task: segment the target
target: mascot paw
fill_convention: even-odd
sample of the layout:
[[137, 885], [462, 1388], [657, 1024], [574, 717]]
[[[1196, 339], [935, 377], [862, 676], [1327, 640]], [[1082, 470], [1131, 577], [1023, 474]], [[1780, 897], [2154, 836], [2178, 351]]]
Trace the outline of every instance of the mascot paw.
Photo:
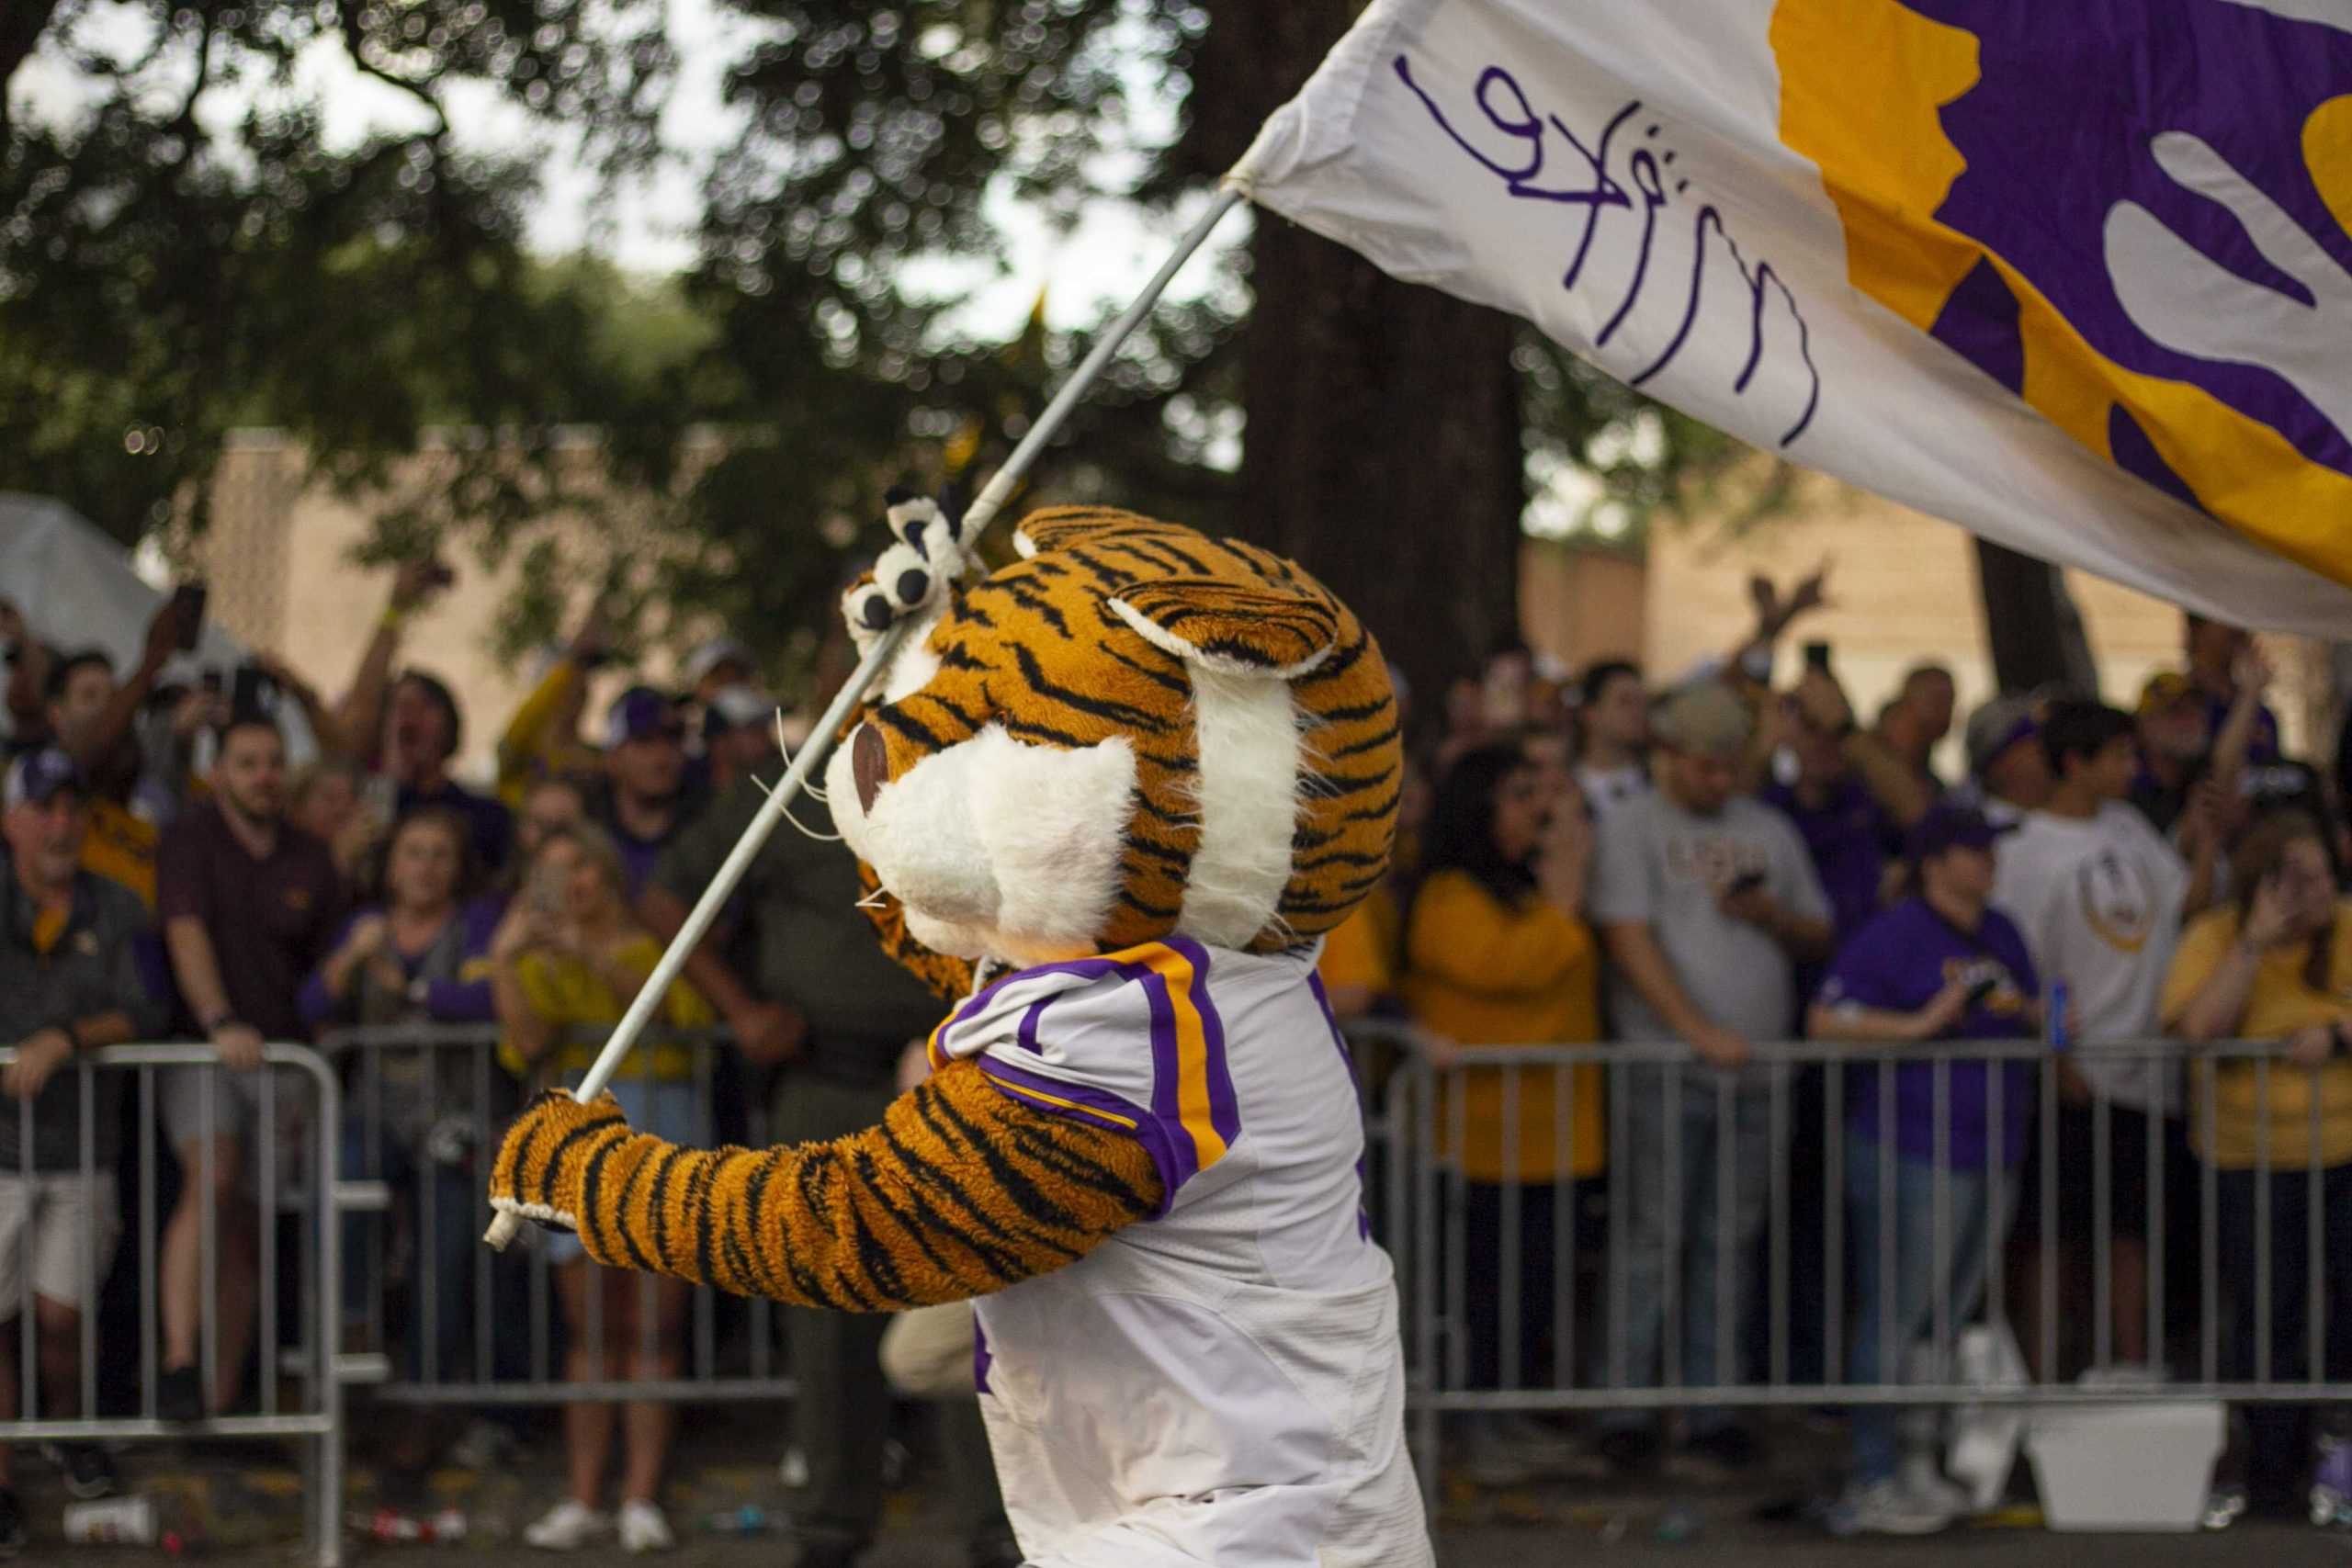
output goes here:
[[944, 602], [952, 584], [966, 574], [972, 564], [960, 509], [895, 488], [889, 494], [887, 523], [896, 541], [881, 553], [872, 572], [852, 586], [842, 600], [844, 616], [861, 651], [899, 620], [931, 612]]
[[543, 1090], [525, 1110], [507, 1133], [492, 1170], [489, 1197], [492, 1208], [559, 1231], [577, 1232], [582, 1168], [599, 1148], [628, 1135], [628, 1124], [617, 1100], [608, 1091], [592, 1103], [582, 1104], [566, 1089]]

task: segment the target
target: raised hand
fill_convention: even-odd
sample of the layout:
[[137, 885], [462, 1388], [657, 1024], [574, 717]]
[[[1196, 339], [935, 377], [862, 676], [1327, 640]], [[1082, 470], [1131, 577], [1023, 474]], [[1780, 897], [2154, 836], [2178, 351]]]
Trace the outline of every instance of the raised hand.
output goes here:
[[872, 571], [846, 591], [842, 605], [849, 628], [861, 652], [898, 620], [930, 612], [944, 603], [949, 587], [978, 563], [964, 548], [968, 540], [959, 510], [948, 510], [933, 500], [895, 488], [888, 495], [886, 520], [897, 541], [880, 554]]
[[2345, 434], [2352, 435], [2352, 382], [2342, 375], [2343, 346], [2352, 340], [2352, 278], [2300, 223], [2205, 141], [2184, 131], [2167, 131], [2154, 138], [2150, 147], [2160, 168], [2180, 186], [2229, 209], [2267, 262], [2301, 286], [2310, 302], [2246, 278], [2185, 242], [2152, 212], [2133, 202], [2119, 202], [2108, 215], [2102, 242], [2108, 271], [2127, 314], [2147, 336], [2184, 355], [2265, 367], [2287, 381]]

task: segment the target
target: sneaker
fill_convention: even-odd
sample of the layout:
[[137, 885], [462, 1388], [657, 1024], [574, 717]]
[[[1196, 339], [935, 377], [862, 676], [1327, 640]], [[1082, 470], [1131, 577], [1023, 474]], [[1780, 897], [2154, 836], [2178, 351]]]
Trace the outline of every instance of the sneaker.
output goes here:
[[611, 1517], [575, 1500], [567, 1498], [526, 1529], [524, 1538], [531, 1547], [552, 1551], [574, 1551], [612, 1533]]
[[2227, 1529], [2246, 1513], [2249, 1504], [2247, 1489], [2241, 1483], [2224, 1483], [2211, 1488], [2200, 1520], [2201, 1528], [2211, 1532]]
[[1752, 1470], [1761, 1462], [1762, 1449], [1752, 1432], [1744, 1426], [1734, 1424], [1713, 1428], [1690, 1437], [1685, 1446], [1688, 1452], [1729, 1471]]
[[1617, 1427], [1603, 1432], [1597, 1441], [1597, 1450], [1605, 1461], [1620, 1475], [1630, 1476], [1647, 1472], [1657, 1466], [1661, 1450], [1661, 1442], [1654, 1429], [1647, 1427]]
[[1976, 1514], [1973, 1495], [1945, 1476], [1932, 1453], [1915, 1453], [1905, 1460], [1898, 1473], [1898, 1485], [1906, 1495], [1955, 1519]]
[[1939, 1532], [1951, 1525], [1952, 1516], [1905, 1492], [1893, 1477], [1864, 1485], [1850, 1485], [1830, 1510], [1827, 1522], [1832, 1533], [1840, 1536], [1870, 1535], [1922, 1536]]
[[2308, 1495], [2310, 1520], [2316, 1527], [2352, 1525], [2352, 1439], [2324, 1434], [2315, 1440], [2313, 1466]]
[[101, 1445], [85, 1442], [48, 1442], [41, 1445], [42, 1455], [62, 1473], [68, 1495], [75, 1500], [87, 1501], [106, 1497], [116, 1490], [117, 1473], [112, 1460]]
[[0, 1486], [0, 1558], [14, 1558], [21, 1551], [28, 1540], [22, 1510], [16, 1493], [11, 1487]]
[[636, 1554], [673, 1550], [677, 1544], [662, 1513], [655, 1503], [645, 1499], [632, 1499], [624, 1503], [619, 1517], [618, 1531], [621, 1547], [627, 1552]]
[[162, 1370], [156, 1385], [157, 1415], [162, 1421], [174, 1424], [190, 1424], [203, 1421], [207, 1416], [205, 1397], [200, 1373], [195, 1367]]

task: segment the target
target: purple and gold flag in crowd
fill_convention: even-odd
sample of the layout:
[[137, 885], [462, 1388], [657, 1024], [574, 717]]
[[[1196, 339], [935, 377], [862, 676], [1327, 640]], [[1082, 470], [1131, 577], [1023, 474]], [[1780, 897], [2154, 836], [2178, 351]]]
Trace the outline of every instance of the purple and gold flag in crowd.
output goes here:
[[1237, 174], [1258, 203], [1356, 249], [1391, 274], [1518, 313], [1621, 379], [1760, 446], [2009, 544], [2247, 625], [2344, 637], [2352, 627], [2352, 0], [1376, 0], [1298, 96], [1270, 120]]

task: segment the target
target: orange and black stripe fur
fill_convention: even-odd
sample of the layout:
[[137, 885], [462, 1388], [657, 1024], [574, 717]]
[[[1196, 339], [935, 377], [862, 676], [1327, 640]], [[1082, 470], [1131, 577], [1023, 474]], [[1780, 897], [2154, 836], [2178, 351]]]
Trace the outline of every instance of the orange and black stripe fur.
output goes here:
[[[1142, 635], [1112, 601], [1229, 669], [1259, 675], [1305, 666], [1287, 680], [1309, 760], [1297, 781], [1291, 874], [1250, 952], [1293, 950], [1337, 925], [1384, 875], [1395, 829], [1402, 771], [1396, 707], [1377, 645], [1344, 605], [1293, 565], [1255, 547], [1102, 508], [1057, 508], [1030, 516], [1019, 530], [1027, 558], [959, 587], [926, 641], [938, 669], [922, 688], [862, 715], [884, 739], [892, 776], [993, 724], [1036, 746], [1079, 748], [1124, 734], [1138, 759], [1118, 896], [1096, 951], [1114, 952], [1173, 931], [1200, 844], [1193, 664]], [[1141, 1144], [1121, 1134], [1049, 1114], [997, 1090], [972, 1063], [949, 1064], [893, 1104], [880, 1125], [827, 1145], [693, 1152], [628, 1132], [615, 1101], [582, 1105], [560, 1092], [543, 1098], [507, 1137], [491, 1182], [501, 1206], [577, 1229], [592, 1258], [806, 1305], [885, 1311], [980, 1295], [1066, 1265], [1159, 1207], [1161, 1179]], [[887, 949], [944, 996], [967, 993], [974, 964], [922, 947], [868, 869], [866, 903]]]

